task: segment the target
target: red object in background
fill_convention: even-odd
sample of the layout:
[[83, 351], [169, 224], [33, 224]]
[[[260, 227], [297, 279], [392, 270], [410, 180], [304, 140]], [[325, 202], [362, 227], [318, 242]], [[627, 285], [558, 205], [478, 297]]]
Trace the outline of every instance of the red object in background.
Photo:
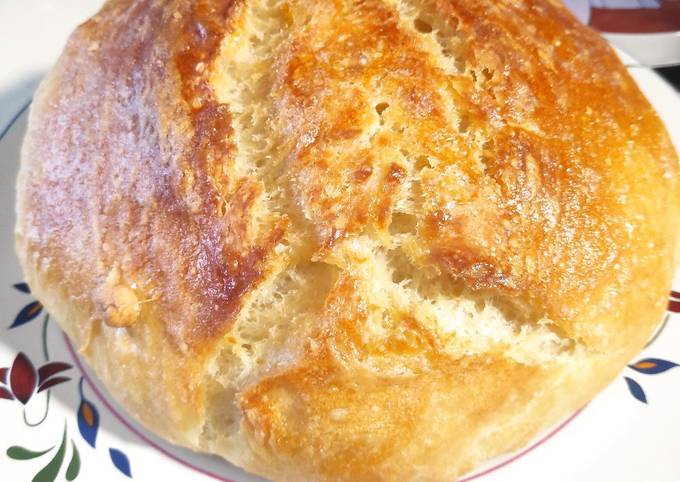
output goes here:
[[668, 32], [680, 30], [680, 0], [662, 0], [660, 8], [632, 9], [614, 9], [592, 8], [591, 12], [590, 25], [599, 30], [605, 32], [628, 33], [641, 33]]

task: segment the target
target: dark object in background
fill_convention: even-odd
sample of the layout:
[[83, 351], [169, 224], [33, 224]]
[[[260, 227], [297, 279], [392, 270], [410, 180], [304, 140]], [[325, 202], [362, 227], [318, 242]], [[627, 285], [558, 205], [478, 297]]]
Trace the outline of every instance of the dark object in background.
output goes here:
[[667, 67], [655, 69], [656, 72], [658, 73], [667, 81], [678, 91], [680, 91], [680, 66], [674, 66], [672, 67]]

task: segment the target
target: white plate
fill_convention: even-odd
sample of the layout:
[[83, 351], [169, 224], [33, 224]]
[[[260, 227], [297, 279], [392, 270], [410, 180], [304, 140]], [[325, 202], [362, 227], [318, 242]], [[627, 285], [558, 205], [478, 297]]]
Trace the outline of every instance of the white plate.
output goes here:
[[[12, 287], [23, 280], [13, 252], [14, 183], [27, 114], [25, 109], [35, 86], [57, 56], [70, 29], [95, 11], [100, 0], [71, 0], [51, 1], [25, 0], [21, 2], [0, 2], [0, 28], [3, 38], [0, 55], [4, 69], [0, 70], [0, 273], [0, 367], [11, 367], [21, 352], [35, 369], [50, 362], [62, 362], [71, 366], [48, 379], [64, 376], [70, 379], [31, 396], [25, 405], [18, 400], [0, 399], [0, 480], [9, 482], [66, 480], [91, 481], [120, 481], [130, 477], [139, 481], [175, 480], [186, 481], [231, 480], [235, 482], [261, 481], [215, 457], [201, 455], [169, 445], [146, 431], [124, 413], [73, 352], [55, 322], [51, 322], [29, 294]], [[631, 362], [638, 367], [625, 369], [619, 378], [583, 410], [540, 436], [524, 450], [498, 458], [462, 480], [485, 482], [511, 482], [545, 480], [556, 482], [648, 482], [680, 482], [680, 370], [670, 362], [680, 362], [680, 315], [669, 313], [660, 333], [649, 347]], [[651, 71], [638, 67], [630, 70], [668, 126], [676, 146], [680, 146], [680, 100], [677, 94]], [[18, 381], [30, 379], [34, 373], [28, 363], [17, 362], [13, 371], [14, 396], [23, 397]], [[680, 278], [675, 288], [680, 291]]]
[[649, 66], [658, 67], [680, 65], [680, 31], [673, 32], [650, 33], [644, 34], [620, 33], [604, 33], [605, 38], [617, 47], [629, 54], [643, 64]]

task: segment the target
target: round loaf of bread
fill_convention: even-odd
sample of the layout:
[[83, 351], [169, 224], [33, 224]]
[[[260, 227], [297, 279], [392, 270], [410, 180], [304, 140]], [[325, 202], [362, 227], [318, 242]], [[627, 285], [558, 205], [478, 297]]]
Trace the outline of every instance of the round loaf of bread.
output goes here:
[[148, 428], [178, 444], [217, 455], [271, 480], [302, 482], [451, 481], [482, 461], [526, 444], [536, 433], [578, 409], [610, 382], [646, 341], [663, 313], [676, 261], [680, 214], [678, 159], [661, 122], [613, 52], [596, 33], [580, 25], [558, 0], [114, 0], [74, 32], [61, 58], [35, 95], [18, 182], [17, 249], [28, 283], [119, 402]]

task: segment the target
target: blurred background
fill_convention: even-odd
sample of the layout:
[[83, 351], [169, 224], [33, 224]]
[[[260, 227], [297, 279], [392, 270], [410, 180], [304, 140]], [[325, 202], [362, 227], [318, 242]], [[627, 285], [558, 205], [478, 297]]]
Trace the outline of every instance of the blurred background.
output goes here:
[[680, 90], [680, 0], [564, 0], [565, 4], [570, 8], [581, 21], [602, 32], [608, 40], [634, 58], [642, 65], [652, 67], [678, 90]]

